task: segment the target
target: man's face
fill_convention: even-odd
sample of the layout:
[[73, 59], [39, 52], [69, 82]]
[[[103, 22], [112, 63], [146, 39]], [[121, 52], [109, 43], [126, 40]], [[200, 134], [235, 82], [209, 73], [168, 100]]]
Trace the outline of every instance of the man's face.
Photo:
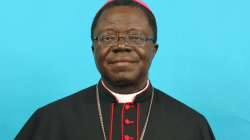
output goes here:
[[[125, 38], [120, 38], [119, 42], [113, 46], [107, 46], [101, 45], [96, 39], [94, 42], [92, 48], [93, 53], [95, 57], [95, 62], [98, 69], [102, 76], [103, 80], [107, 80], [118, 85], [135, 83], [139, 81], [147, 80], [148, 76], [148, 71], [150, 66], [158, 47], [158, 45], [153, 43], [151, 40], [147, 40], [143, 46], [127, 46], [124, 39]], [[152, 28], [148, 25], [148, 20], [145, 13], [140, 9], [133, 7], [125, 7], [122, 6], [118, 7], [114, 7], [105, 11], [100, 17], [94, 32], [94, 36], [98, 36], [103, 33], [114, 34], [123, 37], [128, 34], [142, 34], [148, 37], [153, 38], [153, 33]]]

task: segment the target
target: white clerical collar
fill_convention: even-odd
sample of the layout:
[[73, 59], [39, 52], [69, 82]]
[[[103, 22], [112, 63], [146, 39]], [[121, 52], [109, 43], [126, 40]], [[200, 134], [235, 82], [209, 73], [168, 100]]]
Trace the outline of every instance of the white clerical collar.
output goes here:
[[115, 96], [119, 104], [120, 103], [130, 103], [134, 101], [135, 97], [139, 94], [143, 92], [148, 88], [149, 84], [149, 80], [147, 80], [147, 86], [146, 84], [145, 88], [138, 92], [130, 94], [122, 94], [116, 93], [112, 91], [106, 87], [102, 80], [101, 81], [102, 85], [114, 96]]

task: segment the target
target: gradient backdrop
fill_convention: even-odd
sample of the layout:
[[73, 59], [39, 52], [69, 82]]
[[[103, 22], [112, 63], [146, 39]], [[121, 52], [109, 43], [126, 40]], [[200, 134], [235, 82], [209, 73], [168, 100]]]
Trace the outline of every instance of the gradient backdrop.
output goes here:
[[[250, 140], [250, 0], [157, 0], [144, 0], [155, 14], [158, 26], [158, 40], [159, 48], [150, 70], [149, 76], [153, 86], [165, 92], [171, 96], [181, 101], [203, 114], [208, 120], [217, 139], [222, 140]], [[106, 0], [37, 0], [1, 0], [0, 5], [0, 140], [12, 140], [35, 110], [49, 103], [74, 93], [97, 83], [100, 77], [95, 65], [91, 49], [90, 29], [93, 18], [100, 7], [104, 4]]]

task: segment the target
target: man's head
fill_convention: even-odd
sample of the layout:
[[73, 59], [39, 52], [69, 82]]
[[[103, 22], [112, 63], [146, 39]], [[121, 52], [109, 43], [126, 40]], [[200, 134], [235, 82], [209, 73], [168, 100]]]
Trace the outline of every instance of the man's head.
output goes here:
[[[105, 6], [108, 7], [108, 4], [112, 5], [112, 1], [103, 7], [97, 14], [94, 20], [92, 27], [92, 35], [93, 43], [92, 50], [95, 57], [96, 66], [101, 74], [104, 81], [116, 85], [121, 85], [135, 84], [147, 80], [148, 76], [148, 71], [150, 66], [158, 47], [159, 46], [155, 43], [156, 39], [154, 30], [150, 24], [150, 21], [148, 16], [142, 8], [134, 5], [130, 6], [129, 7], [128, 3], [134, 3], [134, 1], [126, 0], [122, 0], [113, 2], [120, 5], [115, 5], [105, 9]], [[141, 35], [149, 38], [153, 38], [154, 41], [146, 39], [144, 44], [140, 46], [127, 44], [126, 41], [128, 41], [128, 35]], [[116, 44], [109, 46], [103, 45], [99, 37], [103, 35], [116, 35], [121, 37]], [[127, 39], [125, 42], [125, 35]], [[110, 38], [104, 38], [107, 40]], [[121, 5], [124, 3], [126, 5]]]
[[156, 43], [157, 39], [157, 28], [155, 16], [153, 14], [150, 10], [141, 4], [135, 1], [131, 0], [113, 0], [113, 1], [108, 3], [101, 8], [97, 13], [94, 18], [93, 23], [92, 21], [91, 34], [91, 38], [93, 42], [93, 36], [97, 23], [98, 22], [100, 17], [103, 13], [104, 12], [108, 9], [113, 8], [111, 7], [125, 6], [132, 7], [136, 7], [142, 10], [146, 15], [148, 19], [148, 22], [153, 31], [153, 42]]

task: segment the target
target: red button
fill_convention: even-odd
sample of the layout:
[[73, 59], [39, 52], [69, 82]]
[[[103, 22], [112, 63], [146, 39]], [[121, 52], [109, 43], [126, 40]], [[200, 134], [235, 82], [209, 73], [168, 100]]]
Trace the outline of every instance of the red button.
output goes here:
[[134, 140], [134, 138], [129, 136], [130, 135], [126, 135], [124, 136], [125, 140]]
[[131, 105], [131, 106], [127, 104], [126, 106], [125, 104], [125, 109], [128, 110], [134, 107], [134, 105]]
[[125, 119], [125, 124], [129, 125], [127, 124], [133, 124], [135, 122], [133, 121], [128, 120], [130, 119]]

